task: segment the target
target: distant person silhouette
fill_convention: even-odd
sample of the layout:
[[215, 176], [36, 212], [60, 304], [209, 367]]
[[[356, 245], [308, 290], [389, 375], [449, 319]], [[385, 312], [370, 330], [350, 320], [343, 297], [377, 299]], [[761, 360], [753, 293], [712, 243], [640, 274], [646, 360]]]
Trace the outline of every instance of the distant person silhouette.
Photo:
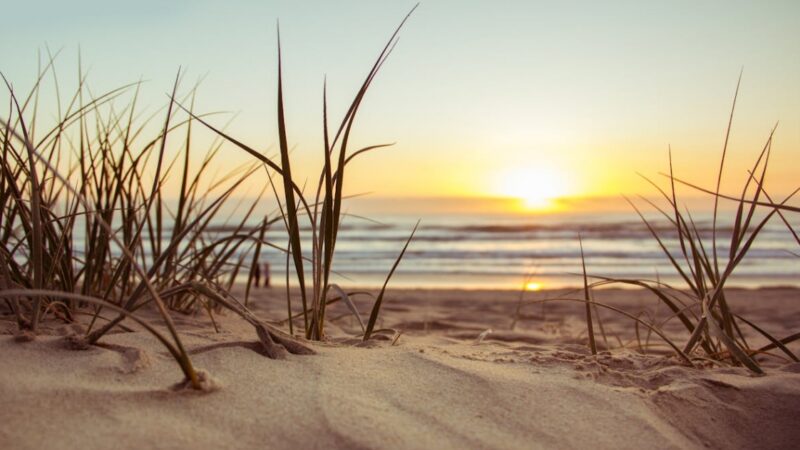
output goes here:
[[263, 287], [270, 287], [271, 278], [270, 273], [270, 266], [269, 262], [265, 262], [263, 265]]
[[254, 272], [254, 281], [255, 287], [259, 287], [260, 283], [261, 274], [260, 263], [256, 263], [255, 265]]

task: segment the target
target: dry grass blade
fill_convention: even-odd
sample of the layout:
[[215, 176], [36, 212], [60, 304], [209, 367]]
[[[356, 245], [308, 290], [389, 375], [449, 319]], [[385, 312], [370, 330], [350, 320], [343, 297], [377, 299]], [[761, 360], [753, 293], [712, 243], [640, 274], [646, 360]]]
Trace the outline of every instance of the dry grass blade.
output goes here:
[[[732, 104], [722, 152], [715, 190], [712, 224], [712, 252], [714, 260], [714, 268], [718, 270], [718, 258], [716, 232], [717, 228], [718, 207], [721, 182], [732, 125], [736, 104], [743, 73], [743, 68], [740, 72]], [[672, 182], [674, 193], [674, 179]], [[718, 271], [716, 272], [717, 278], [719, 277]], [[672, 175], [672, 170], [669, 174]]]
[[586, 269], [584, 252], [581, 237], [579, 234], [579, 241], [583, 276], [584, 286], [585, 309], [587, 329], [590, 349], [593, 355], [597, 355], [597, 350], [593, 327], [591, 305], [590, 291]]
[[[303, 262], [300, 231], [292, 178], [284, 112], [283, 91], [282, 66], [280, 38], [280, 34], [278, 31], [278, 98], [277, 102], [278, 114], [279, 143], [281, 159], [282, 176], [284, 191], [287, 223], [288, 227], [287, 231], [291, 242], [291, 254], [294, 262], [296, 275], [300, 289], [302, 303], [304, 311], [307, 307], [307, 297], [304, 266]], [[311, 337], [311, 331], [306, 323], [306, 336]]]
[[[755, 201], [747, 199], [742, 200], [741, 198], [723, 194], [719, 194], [719, 198], [738, 202], [742, 202], [749, 205], [766, 207], [789, 212], [800, 213], [800, 207], [798, 207], [786, 204], [790, 198], [797, 194], [800, 190], [798, 187], [787, 199], [779, 203], [768, 201]], [[675, 177], [675, 181], [686, 186], [707, 194], [716, 195], [713, 191], [682, 179]], [[668, 177], [668, 175], [664, 174], [663, 175]]]
[[[778, 342], [783, 345], [785, 345], [795, 341], [800, 340], [800, 332], [798, 332], [786, 337], [779, 340]], [[778, 347], [777, 343], [772, 343], [758, 349], [757, 352], [763, 352], [771, 350]]]
[[365, 332], [366, 329], [360, 314], [359, 313], [356, 306], [348, 295], [339, 285], [335, 284], [330, 284], [329, 289], [333, 290], [338, 296], [338, 298], [342, 299], [352, 314], [357, 320], [363, 332]]
[[187, 288], [216, 302], [243, 318], [255, 328], [264, 349], [268, 356], [273, 359], [278, 359], [283, 357], [286, 350], [290, 353], [305, 355], [316, 353], [311, 348], [303, 344], [293, 337], [280, 331], [274, 327], [259, 319], [244, 306], [228, 294], [219, 292], [200, 282], [193, 282], [187, 285]]
[[538, 304], [548, 302], [565, 301], [569, 302], [588, 303], [615, 312], [631, 319], [650, 330], [661, 338], [676, 354], [680, 358], [689, 365], [694, 366], [691, 358], [676, 345], [674, 341], [670, 339], [660, 330], [656, 327], [644, 321], [635, 315], [613, 306], [599, 302], [591, 300], [587, 302], [585, 299], [579, 299], [564, 296], [560, 297], [528, 301], [527, 304]]
[[671, 264], [676, 270], [681, 277], [687, 284], [693, 292], [698, 292], [698, 288], [688, 275], [685, 272], [679, 263], [678, 263], [651, 224], [631, 200], [625, 197], [625, 199], [634, 209], [647, 228], [650, 233], [658, 243], [663, 252]]
[[391, 278], [403, 257], [418, 228], [420, 221], [418, 221], [415, 225], [409, 237], [405, 243], [400, 253], [394, 263], [376, 299], [371, 312], [365, 333], [363, 339], [364, 341], [368, 341], [372, 333], [378, 317], [386, 288]]
[[[181, 365], [181, 356], [175, 346], [161, 333], [153, 327], [146, 321], [138, 317], [134, 314], [114, 304], [101, 299], [81, 294], [50, 290], [28, 289], [9, 289], [0, 291], [0, 297], [4, 298], [25, 297], [41, 297], [58, 298], [82, 301], [103, 306], [125, 316], [140, 325], [158, 339], [160, 343], [166, 347], [172, 357]], [[76, 340], [75, 345], [84, 345], [86, 341]]]
[[[706, 322], [712, 335], [719, 339], [737, 360], [743, 364], [752, 371], [758, 374], [762, 374], [764, 373], [758, 364], [743, 351], [729, 335], [725, 333], [714, 318], [709, 319], [706, 315]], [[709, 314], [708, 310], [709, 300], [707, 298], [704, 302], [704, 313]]]
[[737, 318], [755, 330], [770, 341], [772, 346], [779, 348], [783, 352], [794, 362], [800, 362], [800, 359], [799, 359], [786, 347], [782, 341], [775, 338], [760, 327], [748, 320], [744, 318], [737, 314], [736, 317]]
[[265, 233], [268, 226], [268, 221], [265, 216], [259, 231], [259, 236], [256, 245], [251, 264], [251, 267], [246, 286], [244, 303], [246, 308], [248, 306], [251, 287], [254, 280], [256, 272], [260, 270], [258, 266], [260, 262], [262, 245]]
[[528, 290], [528, 286], [532, 279], [534, 272], [532, 269], [531, 271], [527, 272], [523, 280], [514, 314], [509, 329], [514, 330], [518, 321], [520, 317], [522, 306], [525, 294]]

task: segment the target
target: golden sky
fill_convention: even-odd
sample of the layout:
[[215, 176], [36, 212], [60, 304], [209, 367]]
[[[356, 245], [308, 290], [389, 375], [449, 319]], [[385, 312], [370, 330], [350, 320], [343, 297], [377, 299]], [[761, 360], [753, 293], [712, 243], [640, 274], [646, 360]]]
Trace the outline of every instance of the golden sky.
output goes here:
[[[629, 195], [649, 190], [637, 172], [658, 178], [657, 172], [667, 169], [667, 147], [672, 146], [677, 174], [710, 187], [713, 183], [737, 80], [743, 68], [743, 79], [732, 133], [726, 187], [739, 186], [774, 124], [779, 121], [768, 185], [774, 193], [787, 193], [797, 186], [797, 158], [800, 145], [800, 3], [792, 1], [712, 2], [573, 1], [561, 2], [424, 0], [403, 30], [398, 45], [368, 94], [354, 131], [353, 146], [395, 141], [396, 146], [367, 155], [352, 165], [346, 190], [390, 197], [518, 197], [530, 210], [553, 208], [552, 198]], [[36, 49], [64, 49], [58, 60], [64, 86], [74, 85], [78, 46], [93, 89], [98, 92], [141, 78], [147, 80], [142, 101], [153, 111], [163, 103], [179, 65], [186, 72], [186, 88], [203, 76], [197, 110], [231, 112], [211, 119], [221, 127], [236, 113], [230, 132], [265, 153], [276, 145], [276, 19], [281, 25], [289, 138], [299, 173], [315, 181], [321, 155], [322, 82], [327, 75], [331, 117], [339, 117], [391, 32], [415, 1], [361, 1], [247, 2], [131, 2], [123, 6], [96, 1], [60, 2], [15, 2], [8, 12], [14, 19], [0, 28], [0, 69], [20, 90], [30, 86], [36, 73]], [[250, 157], [228, 147], [220, 169], [245, 163]]]

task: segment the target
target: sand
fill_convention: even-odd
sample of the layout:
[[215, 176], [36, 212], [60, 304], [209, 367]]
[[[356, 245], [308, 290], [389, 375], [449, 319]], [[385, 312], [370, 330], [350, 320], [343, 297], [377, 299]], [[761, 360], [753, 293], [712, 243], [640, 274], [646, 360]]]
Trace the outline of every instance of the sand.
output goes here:
[[[175, 316], [196, 365], [209, 373], [218, 389], [202, 393], [170, 388], [182, 379], [176, 364], [152, 336], [142, 331], [113, 333], [102, 340], [102, 345], [81, 351], [67, 349], [60, 335], [70, 331], [54, 322], [46, 324], [51, 334], [23, 344], [8, 334], [0, 335], [0, 449], [58, 448], [79, 449], [110, 448], [744, 448], [796, 448], [800, 438], [800, 365], [775, 358], [762, 359], [767, 375], [754, 377], [741, 367], [687, 367], [661, 347], [642, 355], [631, 343], [636, 337], [629, 321], [601, 312], [609, 344], [627, 343], [629, 348], [589, 355], [580, 305], [557, 304], [526, 306], [514, 329], [510, 329], [518, 292], [405, 290], [389, 292], [380, 327], [403, 330], [396, 342], [390, 334], [363, 347], [350, 337], [360, 329], [343, 304], [330, 307], [329, 343], [313, 345], [318, 354], [271, 361], [258, 352], [252, 328], [232, 315], [217, 316], [220, 332], [215, 332], [206, 316]], [[789, 289], [731, 290], [733, 309], [780, 337], [793, 333], [800, 322], [800, 291]], [[665, 315], [645, 292], [610, 290], [597, 293], [598, 299], [636, 310]], [[259, 292], [254, 311], [260, 316], [278, 318], [286, 305], [279, 289]], [[361, 314], [367, 313], [368, 302], [360, 301]], [[530, 300], [553, 294], [530, 293]], [[3, 322], [7, 334], [13, 329], [11, 322]], [[750, 335], [754, 346], [764, 341]]]

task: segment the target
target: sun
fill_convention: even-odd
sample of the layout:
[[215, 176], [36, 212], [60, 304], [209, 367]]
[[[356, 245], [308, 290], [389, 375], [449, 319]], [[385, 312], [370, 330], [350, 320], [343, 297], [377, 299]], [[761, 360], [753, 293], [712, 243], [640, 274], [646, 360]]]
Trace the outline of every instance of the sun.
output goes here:
[[542, 289], [543, 287], [542, 283], [532, 281], [525, 284], [525, 290], [530, 291], [538, 291]]
[[545, 211], [557, 209], [556, 200], [569, 194], [568, 180], [563, 172], [555, 168], [542, 165], [504, 171], [497, 181], [497, 191], [499, 195], [520, 199], [523, 210], [534, 211]]

